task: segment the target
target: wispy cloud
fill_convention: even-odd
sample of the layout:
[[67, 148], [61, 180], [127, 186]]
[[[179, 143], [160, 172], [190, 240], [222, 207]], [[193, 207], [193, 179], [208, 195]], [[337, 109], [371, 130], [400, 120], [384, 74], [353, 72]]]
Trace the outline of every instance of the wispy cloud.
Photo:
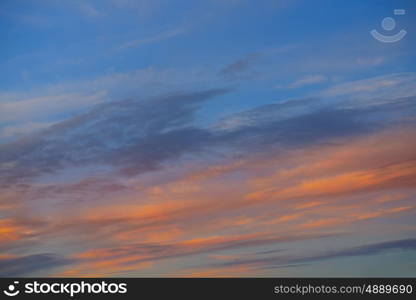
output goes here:
[[260, 55], [260, 53], [252, 53], [243, 58], [237, 60], [233, 62], [221, 69], [219, 73], [222, 75], [230, 77], [238, 76], [242, 74], [244, 72], [250, 69], [255, 63], [257, 59]]
[[348, 96], [354, 95], [362, 100], [367, 99], [378, 99], [378, 101], [389, 101], [393, 98], [407, 97], [414, 96], [416, 92], [413, 85], [416, 77], [416, 74], [410, 72], [408, 73], [403, 73], [393, 74], [358, 80], [337, 84], [323, 91], [321, 95], [325, 97]]
[[[206, 141], [201, 137], [210, 138], [211, 134], [202, 129], [186, 126], [191, 119], [194, 112], [202, 102], [210, 98], [228, 91], [223, 89], [185, 94], [177, 94], [146, 101], [132, 100], [105, 104], [96, 107], [88, 113], [54, 125], [46, 130], [26, 139], [22, 139], [12, 143], [0, 145], [5, 154], [4, 158], [8, 161], [17, 159], [22, 163], [21, 168], [26, 170], [26, 175], [42, 172], [55, 167], [64, 163], [98, 162], [97, 154], [101, 153], [102, 159], [107, 160], [107, 156], [115, 155], [113, 162], [125, 166], [123, 172], [132, 174], [149, 170], [154, 170], [164, 158], [175, 157], [187, 151], [197, 151]], [[35, 156], [40, 155], [33, 163], [33, 167], [17, 158], [28, 150]], [[50, 141], [49, 154], [45, 155], [44, 138]], [[18, 172], [19, 167], [15, 164], [13, 172], [8, 174], [7, 178], [12, 178], [14, 173]], [[125, 159], [131, 155], [135, 156], [136, 163], [132, 165], [130, 159]], [[102, 149], [91, 156], [91, 147]], [[163, 143], [163, 147], [157, 146], [158, 152], [154, 152], [154, 146]], [[105, 135], [101, 141], [96, 140], [97, 135]], [[109, 131], [99, 128], [98, 124], [105, 127], [109, 126]], [[117, 119], [123, 120], [123, 124], [113, 121]], [[18, 152], [14, 152], [17, 148], [21, 148]], [[92, 140], [85, 139], [88, 135]], [[96, 132], [86, 133], [91, 130]], [[47, 136], [54, 137], [50, 140]], [[169, 143], [175, 140], [175, 144]], [[137, 141], [131, 144], [133, 140]]]
[[300, 88], [308, 85], [312, 85], [322, 83], [327, 81], [328, 80], [326, 76], [322, 75], [309, 75], [295, 81], [287, 86], [290, 88]]
[[45, 271], [49, 271], [55, 268], [72, 263], [71, 259], [64, 258], [54, 254], [46, 253], [36, 254], [24, 256], [19, 256], [8, 258], [0, 258], [0, 277], [15, 277], [36, 275], [41, 276], [46, 274]]
[[78, 1], [74, 4], [77, 5], [79, 10], [84, 14], [89, 17], [99, 17], [104, 15], [104, 13], [100, 11], [94, 6], [92, 4], [85, 1]]
[[[391, 9], [385, 3], [375, 10], [371, 4], [344, 2], [336, 7], [338, 23], [334, 25], [332, 8], [309, 5], [292, 6], [297, 0], [238, 1], [94, 0], [49, 0], [41, 1], [29, 0], [29, 5], [23, 6], [17, 1], [7, 1], [0, 10], [0, 22], [7, 35], [7, 43], [3, 43], [0, 82], [0, 201], [0, 273], [4, 276], [298, 276], [332, 273], [341, 277], [349, 267], [352, 275], [362, 275], [348, 263], [357, 260], [365, 268], [383, 259], [383, 269], [368, 268], [371, 275], [408, 275], [413, 271], [407, 261], [415, 256], [414, 228], [416, 185], [416, 117], [416, 79], [412, 48], [415, 36], [409, 35], [396, 45], [383, 45], [372, 39], [366, 27], [377, 25], [371, 20], [380, 20], [379, 11]], [[366, 12], [355, 27], [347, 26], [352, 18], [358, 18], [357, 9]], [[305, 15], [321, 16], [311, 27]], [[398, 25], [410, 28], [411, 21], [405, 16]], [[391, 274], [391, 267], [401, 272]]]
[[386, 252], [399, 251], [416, 251], [416, 239], [403, 239], [371, 244], [349, 248], [337, 251], [330, 251], [320, 254], [302, 257], [295, 257], [288, 255], [261, 257], [255, 257], [247, 259], [237, 259], [230, 262], [215, 264], [217, 265], [209, 265], [212, 269], [219, 271], [224, 268], [226, 269], [232, 266], [245, 266], [249, 269], [256, 269], [285, 268], [287, 265], [300, 266], [305, 263], [321, 261], [343, 257], [350, 257], [370, 255], [374, 255]]
[[94, 93], [85, 95], [83, 94], [60, 94], [51, 96], [28, 98], [30, 99], [25, 98], [18, 100], [0, 102], [0, 117], [3, 122], [14, 122], [22, 120], [38, 120], [45, 117], [51, 117], [56, 114], [63, 113], [74, 113], [86, 108], [91, 107], [98, 103], [105, 101], [106, 93], [105, 90]]
[[159, 42], [179, 36], [184, 34], [188, 31], [182, 27], [178, 27], [178, 28], [171, 29], [157, 34], [153, 36], [140, 39], [137, 39], [129, 41], [123, 44], [118, 47], [119, 50], [123, 50], [129, 48], [134, 48], [139, 47], [143, 45], [155, 43]]
[[[301, 99], [268, 105], [231, 115], [221, 121], [202, 127], [193, 122], [198, 109], [208, 100], [229, 93], [226, 88], [200, 91], [176, 93], [149, 99], [132, 99], [98, 105], [89, 112], [54, 125], [50, 128], [1, 147], [2, 193], [8, 199], [19, 199], [19, 207], [4, 210], [9, 217], [2, 236], [7, 245], [2, 247], [11, 255], [23, 245], [31, 244], [32, 248], [41, 250], [42, 241], [50, 240], [65, 245], [73, 240], [82, 241], [83, 249], [72, 250], [71, 265], [63, 265], [54, 273], [63, 276], [82, 274], [104, 276], [145, 272], [157, 266], [161, 260], [184, 259], [194, 255], [216, 254], [240, 248], [260, 252], [259, 248], [343, 234], [357, 224], [401, 216], [412, 216], [416, 209], [411, 202], [415, 176], [413, 131], [415, 122], [401, 120], [414, 108], [414, 97], [378, 102], [376, 109], [349, 104], [347, 109], [336, 102], [314, 99]], [[59, 177], [63, 165], [68, 173], [70, 169], [102, 167], [95, 172], [80, 172], [74, 177]], [[279, 261], [278, 267], [308, 263], [299, 259]], [[47, 204], [48, 212], [32, 210], [40, 203]], [[380, 191], [390, 196], [391, 201], [379, 201]], [[249, 271], [254, 261], [243, 264]], [[228, 267], [236, 260], [222, 262]], [[307, 261], [320, 261], [317, 255]], [[181, 272], [194, 273], [186, 267]], [[299, 233], [309, 230], [309, 236]], [[55, 218], [47, 218], [52, 211]]]
[[17, 138], [25, 135], [30, 134], [50, 126], [54, 123], [52, 122], [29, 122], [23, 124], [6, 126], [1, 130], [0, 131], [0, 138]]

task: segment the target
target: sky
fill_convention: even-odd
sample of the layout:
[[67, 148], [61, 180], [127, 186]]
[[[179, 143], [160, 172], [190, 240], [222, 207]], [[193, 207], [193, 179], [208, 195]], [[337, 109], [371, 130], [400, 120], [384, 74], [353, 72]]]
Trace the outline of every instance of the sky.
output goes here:
[[[340, 277], [387, 277], [416, 276], [416, 1], [251, 0], [83, 0], [1, 0], [0, 9], [0, 277]], [[406, 29], [407, 34], [399, 41], [388, 43], [376, 40], [370, 33], [373, 29], [387, 37]], [[395, 28], [387, 31], [381, 21], [387, 17], [395, 19]], [[394, 15], [394, 9], [404, 9], [406, 14]]]

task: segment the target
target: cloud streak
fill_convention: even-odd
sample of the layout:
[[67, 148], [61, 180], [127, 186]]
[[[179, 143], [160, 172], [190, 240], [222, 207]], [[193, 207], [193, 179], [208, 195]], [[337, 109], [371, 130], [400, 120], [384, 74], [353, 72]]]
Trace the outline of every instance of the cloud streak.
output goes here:
[[395, 240], [349, 248], [337, 251], [327, 252], [311, 256], [302, 257], [280, 256], [272, 256], [260, 258], [240, 259], [224, 263], [222, 263], [212, 266], [214, 270], [220, 270], [223, 268], [228, 268], [231, 266], [237, 266], [255, 269], [259, 269], [263, 268], [267, 269], [274, 268], [285, 268], [289, 265], [295, 266], [301, 266], [305, 263], [309, 263], [347, 257], [355, 257], [360, 256], [375, 255], [387, 252], [398, 251], [416, 251], [416, 239], [403, 239], [401, 240]]
[[[0, 207], [5, 216], [0, 239], [9, 259], [27, 245], [31, 246], [33, 255], [45, 252], [43, 244], [52, 247], [68, 245], [71, 254], [58, 254], [70, 260], [50, 260], [53, 267], [37, 265], [30, 270], [61, 276], [103, 276], [144, 274], [177, 260], [182, 262], [181, 266], [170, 266], [170, 272], [181, 274], [203, 274], [217, 274], [206, 266], [199, 270], [193, 270], [191, 260], [196, 257], [212, 260], [210, 256], [245, 251], [257, 253], [254, 257], [232, 258], [222, 262], [222, 268], [244, 268], [249, 272], [270, 268], [261, 264], [264, 255], [273, 255], [277, 268], [300, 265], [325, 260], [323, 255], [337, 257], [353, 255], [347, 251], [295, 257], [275, 256], [275, 247], [287, 249], [299, 244], [346, 234], [360, 224], [375, 224], [383, 220], [412, 217], [416, 210], [413, 202], [416, 170], [413, 133], [415, 125], [410, 116], [415, 109], [415, 97], [373, 100], [362, 106], [352, 100], [341, 102], [312, 98], [298, 99], [266, 105], [230, 115], [205, 126], [195, 123], [198, 110], [211, 99], [232, 94], [230, 89], [209, 89], [200, 91], [175, 93], [149, 99], [133, 99], [97, 105], [90, 111], [8, 144], [1, 145], [2, 156], [0, 161], [3, 204], [16, 200], [17, 207]], [[376, 253], [375, 247], [348, 251]], [[27, 274], [18, 268], [5, 274]], [[381, 193], [391, 201], [380, 201]]]
[[0, 277], [14, 277], [29, 276], [35, 274], [43, 274], [41, 273], [36, 273], [40, 271], [45, 271], [59, 267], [69, 264], [73, 262], [72, 260], [60, 257], [54, 254], [46, 253], [41, 254], [36, 254], [24, 256], [7, 258], [0, 258]]

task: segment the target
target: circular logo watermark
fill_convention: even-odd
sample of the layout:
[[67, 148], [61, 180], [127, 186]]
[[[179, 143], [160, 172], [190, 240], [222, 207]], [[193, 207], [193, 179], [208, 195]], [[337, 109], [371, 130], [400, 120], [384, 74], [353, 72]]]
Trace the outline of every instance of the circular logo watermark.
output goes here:
[[[386, 35], [379, 32], [375, 29], [374, 29], [370, 31], [370, 34], [377, 40], [384, 43], [394, 43], [399, 41], [403, 39], [407, 33], [407, 31], [403, 29], [401, 29], [398, 33], [391, 35]], [[387, 32], [394, 30], [396, 27], [396, 21], [391, 17], [386, 17], [382, 20], [381, 25], [382, 29]], [[405, 15], [405, 12], [406, 13], [404, 9], [395, 9], [394, 12], [395, 15]]]

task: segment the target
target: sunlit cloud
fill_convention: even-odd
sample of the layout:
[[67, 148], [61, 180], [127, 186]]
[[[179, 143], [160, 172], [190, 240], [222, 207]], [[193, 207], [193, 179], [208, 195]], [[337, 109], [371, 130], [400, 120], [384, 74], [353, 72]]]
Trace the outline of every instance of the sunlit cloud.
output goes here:
[[[381, 256], [398, 270], [411, 271], [402, 264], [414, 255], [416, 160], [416, 78], [410, 52], [413, 39], [410, 35], [394, 50], [375, 43], [362, 28], [349, 28], [351, 34], [345, 34], [342, 23], [336, 26], [326, 26], [327, 34], [315, 33], [315, 25], [326, 25], [326, 15], [316, 24], [303, 24], [303, 18], [288, 15], [295, 6], [297, 12], [307, 7], [310, 15], [316, 7], [305, 2], [269, 1], [254, 5], [249, 1], [208, 1], [201, 3], [186, 1], [179, 6], [168, 1], [100, 1], [78, 2], [52, 0], [22, 8], [10, 1], [0, 11], [2, 26], [20, 35], [10, 34], [0, 65], [3, 71], [0, 84], [0, 276], [54, 276], [69, 277], [133, 276], [210, 277], [233, 276], [301, 276], [324, 273], [334, 263], [330, 275], [343, 276], [343, 270], [357, 261], [366, 266], [377, 265]], [[26, 27], [41, 14], [48, 26]], [[357, 9], [340, 9], [340, 20], [351, 20], [349, 12]], [[382, 275], [396, 275], [387, 267]], [[361, 8], [374, 11], [368, 3]]]

